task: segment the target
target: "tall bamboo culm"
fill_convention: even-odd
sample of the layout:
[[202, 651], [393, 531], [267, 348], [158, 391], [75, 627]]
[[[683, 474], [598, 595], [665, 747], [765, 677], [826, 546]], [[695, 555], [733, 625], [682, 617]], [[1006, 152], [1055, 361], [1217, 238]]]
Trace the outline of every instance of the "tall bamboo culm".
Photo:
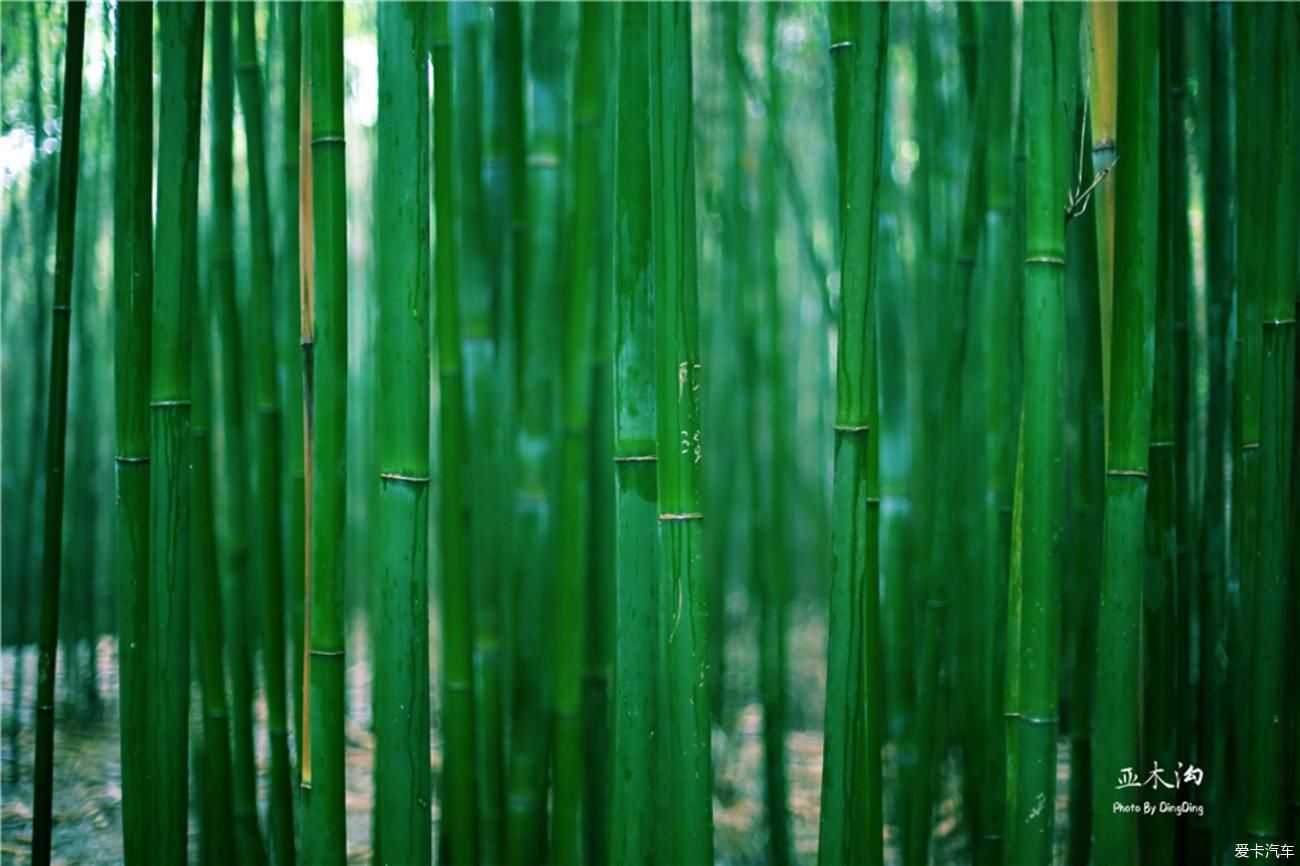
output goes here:
[[469, 550], [471, 536], [469, 491], [462, 458], [468, 447], [461, 342], [460, 294], [462, 290], [455, 227], [457, 205], [453, 143], [455, 139], [451, 40], [448, 3], [438, 3], [431, 9], [434, 86], [434, 163], [436, 323], [440, 403], [439, 434], [439, 468], [442, 492], [439, 515], [442, 590], [444, 682], [443, 723], [447, 746], [442, 784], [442, 857], [446, 862], [472, 864], [477, 860], [477, 836], [473, 681], [471, 576]]
[[614, 350], [615, 590], [614, 666], [609, 821], [609, 849], [612, 862], [643, 865], [655, 862], [657, 839], [654, 820], [659, 768], [656, 753], [659, 590], [658, 577], [656, 444], [654, 356], [654, 290], [650, 214], [644, 204], [650, 198], [649, 126], [645, 103], [648, 97], [648, 4], [627, 4], [619, 8], [619, 45], [614, 218]]
[[1019, 704], [1009, 722], [1018, 729], [1016, 775], [1007, 777], [1015, 786], [1015, 810], [1007, 816], [1019, 826], [1006, 853], [1011, 863], [1048, 862], [1052, 856], [1056, 770], [1057, 694], [1060, 577], [1057, 540], [1064, 506], [1063, 446], [1064, 438], [1064, 313], [1065, 229], [1062, 213], [1066, 172], [1060, 164], [1062, 124], [1058, 108], [1053, 8], [1041, 4], [1026, 6], [1024, 21], [1024, 99], [1026, 156], [1026, 223], [1024, 327], [1024, 414], [1022, 444], [1026, 479], [1023, 506], [1020, 652], [1017, 657], [1008, 656], [1008, 664], [1019, 664]]
[[883, 863], [880, 745], [883, 725], [876, 540], [869, 516], [869, 494], [872, 424], [878, 416], [875, 405], [875, 327], [876, 233], [885, 92], [888, 8], [884, 3], [859, 6], [845, 4], [832, 7], [832, 54], [835, 78], [835, 127], [841, 186], [839, 206], [842, 284], [838, 332], [835, 433], [833, 554], [827, 669], [826, 749], [823, 775], [819, 854], [820, 863]]
[[[244, 339], [235, 282], [234, 246], [233, 141], [234, 87], [233, 6], [228, 4], [213, 8], [211, 31], [210, 96], [211, 100], [210, 135], [212, 183], [210, 227], [208, 235], [210, 294], [215, 307], [221, 371], [221, 424], [222, 462], [234, 469], [228, 473], [225, 500], [227, 517], [225, 547], [220, 565], [223, 600], [230, 611], [236, 610], [249, 584], [249, 536], [252, 523], [244, 383], [245, 370]], [[256, 798], [257, 784], [253, 737], [254, 685], [252, 639], [246, 617], [230, 615], [223, 620], [231, 693], [232, 794], [235, 825], [234, 849], [238, 858], [257, 864], [266, 858], [259, 829]]]
[[1116, 789], [1116, 780], [1126, 767], [1139, 771], [1140, 629], [1153, 382], [1157, 215], [1159, 12], [1154, 3], [1122, 3], [1118, 11], [1118, 77], [1127, 84], [1119, 94], [1117, 135], [1121, 162], [1115, 168], [1115, 208], [1114, 305], [1112, 325], [1103, 548], [1097, 647], [1093, 758], [1093, 860], [1099, 863], [1138, 861], [1138, 821], [1114, 809], [1114, 803], [1135, 803], [1137, 788]]
[[274, 320], [283, 312], [277, 295], [287, 287], [277, 286], [267, 168], [267, 152], [263, 84], [258, 54], [254, 3], [250, 0], [237, 3], [237, 81], [244, 125], [251, 254], [250, 287], [255, 306], [263, 307], [250, 313], [248, 331], [251, 345], [253, 400], [253, 492], [255, 580], [258, 588], [260, 637], [270, 751], [271, 775], [268, 824], [273, 855], [277, 863], [292, 866], [294, 855], [292, 787], [288, 743], [287, 693], [284, 627], [284, 561], [282, 527], [282, 436]]
[[685, 4], [659, 4], [649, 9], [650, 61], [650, 151], [651, 205], [655, 288], [656, 390], [660, 552], [659, 623], [660, 670], [658, 751], [661, 774], [656, 803], [666, 830], [659, 837], [661, 861], [693, 866], [713, 862], [710, 735], [706, 653], [706, 575], [702, 573], [701, 463], [704, 449], [700, 430], [701, 360], [699, 351], [691, 42], [691, 8]]
[[135, 62], [114, 64], [114, 169], [115, 173], [113, 267], [115, 417], [115, 453], [114, 586], [117, 603], [122, 784], [125, 795], [122, 806], [124, 859], [129, 866], [143, 863], [150, 834], [150, 813], [140, 793], [152, 784], [145, 760], [144, 716], [149, 706], [149, 682], [144, 667], [148, 646], [147, 573], [149, 544], [148, 523], [150, 482], [148, 400], [151, 363], [153, 118], [152, 108], [153, 6], [147, 3], [125, 4], [118, 10], [116, 42], [121, 55], [135, 58]]
[[[394, 398], [377, 405], [376, 436], [380, 470], [376, 520], [383, 535], [378, 546], [373, 615], [375, 664], [376, 805], [375, 846], [378, 863], [429, 863], [432, 856], [429, 726], [428, 579], [430, 474], [429, 457], [430, 390], [429, 99], [426, 46], [429, 8], [419, 3], [386, 3], [377, 8], [379, 101], [375, 197], [378, 207], [375, 242], [378, 259], [378, 328], [384, 335], [377, 358], [379, 380]], [[443, 816], [452, 817], [452, 804], [444, 799]], [[434, 13], [445, 15], [445, 3]], [[456, 830], [444, 823], [444, 833]]]
[[62, 550], [70, 338], [77, 189], [79, 174], [82, 78], [86, 6], [80, 1], [69, 4], [64, 76], [64, 94], [59, 166], [53, 318], [51, 337], [46, 459], [38, 677], [36, 695], [36, 754], [32, 853], [34, 862], [43, 866], [50, 862], [51, 849], [54, 760], [55, 688]]
[[308, 717], [305, 721], [310, 747], [304, 749], [301, 785], [310, 791], [302, 842], [304, 862], [312, 864], [342, 863], [346, 855], [344, 792], [344, 615], [343, 606], [345, 514], [346, 510], [347, 286], [346, 201], [343, 102], [343, 4], [321, 0], [310, 7], [311, 97], [311, 154], [313, 285], [310, 411], [311, 436], [310, 535], [310, 652]]
[[555, 745], [552, 838], [553, 856], [558, 863], [584, 863], [584, 742], [591, 733], [583, 730], [583, 687], [589, 547], [590, 504], [591, 374], [598, 267], [599, 155], [603, 102], [601, 56], [605, 34], [605, 9], [597, 3], [580, 7], [579, 52], [574, 86], [573, 147], [573, 253], [565, 297], [564, 341], [560, 389], [559, 545], [555, 629]]
[[161, 65], [158, 174], [175, 181], [158, 185], [152, 333], [151, 414], [151, 450], [149, 614], [150, 647], [146, 670], [152, 691], [146, 726], [150, 743], [153, 806], [150, 856], [169, 862], [184, 862], [188, 845], [188, 741], [190, 622], [190, 404], [192, 327], [197, 285], [197, 197], [204, 7], [196, 5], [159, 6]]
[[1259, 255], [1247, 276], [1254, 284], [1242, 287], [1257, 297], [1260, 342], [1257, 439], [1258, 445], [1258, 550], [1243, 552], [1257, 558], [1251, 588], [1252, 610], [1248, 610], [1250, 701], [1243, 738], [1248, 768], [1243, 831], [1252, 843], [1279, 843], [1284, 830], [1285, 678], [1288, 654], [1294, 665], [1294, 649], [1287, 650], [1288, 579], [1290, 575], [1290, 546], [1295, 535], [1290, 495], [1294, 409], [1297, 213], [1281, 202], [1294, 202], [1297, 191], [1296, 148], [1297, 24], [1295, 8], [1279, 6], [1250, 10], [1260, 41], [1247, 62], [1273, 81], [1271, 87], [1255, 86], [1243, 94], [1254, 139], [1245, 159], [1263, 158], [1259, 163], [1246, 162], [1238, 179], [1257, 178], [1242, 201], [1243, 210], [1258, 210], [1254, 248], [1242, 247], [1244, 256]]

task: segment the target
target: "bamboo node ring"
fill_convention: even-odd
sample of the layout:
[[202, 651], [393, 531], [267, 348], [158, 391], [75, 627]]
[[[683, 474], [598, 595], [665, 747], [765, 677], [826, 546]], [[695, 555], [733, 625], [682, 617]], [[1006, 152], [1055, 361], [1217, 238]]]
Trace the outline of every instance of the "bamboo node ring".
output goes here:
[[312, 142], [313, 145], [320, 144], [345, 144], [345, 137], [341, 135], [322, 135], [313, 137]]
[[430, 476], [417, 476], [391, 472], [380, 472], [380, 479], [413, 484], [426, 484], [430, 483]]
[[178, 407], [182, 408], [191, 406], [191, 401], [187, 399], [165, 399], [165, 400], [150, 401], [150, 407], [155, 408]]
[[1146, 479], [1149, 477], [1147, 472], [1143, 470], [1116, 469], [1107, 471], [1107, 475], [1113, 477], [1132, 477]]
[[836, 424], [833, 429], [838, 432], [868, 432], [870, 429], [870, 425], [856, 425]]
[[122, 464], [146, 464], [150, 462], [150, 456], [140, 456], [114, 455], [115, 462]]
[[614, 462], [653, 462], [657, 461], [657, 455], [653, 454], [648, 454], [644, 455], [615, 456], [613, 459]]
[[1063, 258], [1054, 256], [1032, 256], [1025, 259], [1026, 264], [1044, 264], [1055, 265], [1065, 267], [1065, 261]]
[[703, 514], [699, 512], [687, 512], [685, 513], [662, 513], [658, 516], [660, 520], [703, 520]]
[[335, 650], [311, 649], [310, 655], [314, 657], [343, 657], [345, 653], [343, 649]]

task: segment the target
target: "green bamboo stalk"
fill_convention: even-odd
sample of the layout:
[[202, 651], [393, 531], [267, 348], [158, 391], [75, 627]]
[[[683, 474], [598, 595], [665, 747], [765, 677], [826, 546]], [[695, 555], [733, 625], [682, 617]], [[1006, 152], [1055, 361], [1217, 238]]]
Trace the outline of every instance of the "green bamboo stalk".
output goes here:
[[487, 221], [483, 183], [482, 72], [480, 28], [483, 10], [471, 3], [452, 6], [455, 128], [454, 144], [459, 207], [454, 212], [464, 294], [462, 349], [470, 486], [471, 553], [470, 558], [473, 605], [474, 729], [477, 837], [480, 862], [492, 866], [501, 862], [504, 845], [504, 791], [499, 573], [502, 557], [497, 548], [494, 519], [498, 516], [503, 436], [499, 424], [498, 354], [494, 331], [499, 271], [488, 264], [488, 250], [498, 230]]
[[1251, 111], [1268, 115], [1267, 102], [1254, 100], [1272, 94], [1272, 118], [1249, 116], [1257, 124], [1250, 143], [1266, 161], [1245, 168], [1255, 178], [1242, 205], [1247, 211], [1259, 208], [1257, 225], [1263, 237], [1257, 239], [1259, 258], [1247, 275], [1256, 281], [1242, 288], [1256, 294], [1262, 344], [1257, 411], [1259, 415], [1258, 440], [1247, 438], [1244, 442], [1258, 441], [1258, 541], [1250, 617], [1249, 707], [1243, 736], [1248, 768], [1244, 822], [1245, 837], [1252, 842], [1279, 842], [1282, 836], [1285, 697], [1286, 639], [1287, 589], [1292, 528], [1290, 511], [1291, 452], [1294, 403], [1296, 263], [1297, 219], [1294, 208], [1282, 207], [1281, 200], [1294, 200], [1297, 193], [1295, 96], [1297, 21], [1294, 9], [1251, 10], [1261, 40], [1247, 62], [1273, 81], [1271, 87], [1252, 88], [1241, 95]]
[[298, 7], [284, 7], [281, 30], [283, 70], [281, 107], [282, 171], [279, 205], [280, 227], [279, 288], [277, 292], [276, 335], [280, 404], [284, 422], [285, 510], [284, 588], [287, 599], [292, 655], [293, 736], [300, 751], [303, 743], [302, 699], [303, 666], [305, 539], [305, 471], [302, 357], [300, 330], [300, 256], [299, 199], [301, 98], [302, 94], [302, 13]]
[[[1177, 718], [1181, 713], [1175, 679], [1180, 641], [1177, 601], [1180, 593], [1178, 503], [1177, 449], [1179, 433], [1176, 418], [1178, 360], [1175, 356], [1175, 302], [1184, 289], [1176, 282], [1187, 275], [1177, 260], [1188, 252], [1180, 243], [1186, 241], [1186, 162], [1182, 144], [1183, 117], [1176, 108], [1173, 88], [1184, 86], [1177, 78], [1181, 48], [1181, 9], [1171, 4], [1162, 7], [1161, 83], [1159, 97], [1161, 106], [1160, 231], [1156, 286], [1154, 365], [1146, 538], [1146, 561], [1142, 625], [1143, 761], [1151, 760], [1168, 769], [1178, 765]], [[1166, 812], [1143, 822], [1140, 837], [1143, 863], [1166, 864], [1174, 862], [1174, 816]], [[1184, 230], [1180, 233], [1174, 225], [1181, 221]]]
[[1012, 480], [1012, 401], [1009, 385], [1010, 347], [1009, 320], [1013, 198], [1011, 169], [1013, 89], [1010, 8], [992, 5], [983, 11], [983, 31], [989, 50], [982, 53], [980, 77], [986, 80], [988, 130], [985, 157], [985, 202], [983, 246], [985, 284], [982, 288], [981, 329], [984, 388], [983, 408], [985, 419], [985, 492], [983, 514], [985, 567], [981, 582], [977, 621], [993, 633], [977, 639], [980, 656], [978, 683], [980, 727], [984, 758], [979, 770], [983, 800], [981, 809], [982, 837], [976, 841], [975, 862], [985, 864], [1001, 863], [1005, 809], [1005, 721], [1002, 716], [1002, 686], [1004, 662], [1001, 656], [998, 623], [1002, 622], [1007, 582], [1010, 501]]
[[288, 739], [286, 666], [284, 656], [284, 557], [282, 543], [282, 440], [276, 361], [278, 355], [273, 326], [284, 305], [277, 305], [275, 281], [273, 234], [267, 177], [266, 140], [262, 80], [258, 56], [254, 3], [248, 0], [238, 3], [237, 80], [245, 134], [251, 250], [250, 275], [253, 304], [263, 299], [271, 307], [265, 314], [249, 316], [249, 337], [251, 344], [254, 440], [252, 511], [256, 536], [253, 546], [255, 561], [254, 573], [259, 595], [261, 639], [271, 761], [271, 787], [269, 803], [270, 839], [276, 862], [290, 866], [294, 858], [293, 808]]
[[151, 777], [145, 759], [146, 740], [144, 719], [150, 700], [149, 682], [143, 666], [147, 654], [149, 532], [148, 527], [150, 478], [148, 409], [149, 373], [151, 368], [153, 115], [152, 57], [153, 53], [152, 4], [127, 4], [118, 10], [116, 43], [119, 57], [131, 56], [136, 62], [116, 64], [114, 89], [114, 173], [116, 177], [113, 213], [113, 264], [115, 424], [115, 594], [117, 601], [119, 664], [119, 698], [123, 800], [123, 842], [125, 862], [131, 866], [144, 862], [150, 833], [147, 800]]
[[[834, 488], [834, 568], [830, 596], [826, 730], [819, 854], [822, 864], [849, 862], [881, 863], [883, 859], [880, 747], [882, 716], [880, 710], [878, 603], [875, 525], [868, 517], [871, 480], [879, 479], [872, 466], [871, 426], [875, 417], [875, 240], [884, 111], [885, 51], [887, 40], [887, 6], [876, 4], [866, 6], [834, 5], [831, 36], [835, 79], [837, 157], [841, 174], [840, 219], [842, 289], [838, 330]], [[864, 850], [854, 850], [855, 835], [868, 843]]]
[[1023, 831], [1017, 807], [1021, 726], [1018, 722], [1021, 705], [1021, 666], [1018, 662], [1021, 653], [1023, 606], [1023, 530], [1025, 455], [1024, 442], [1024, 412], [1022, 403], [1017, 431], [1016, 458], [1013, 484], [1008, 561], [1006, 668], [1004, 683], [1005, 752], [1006, 760], [1005, 776], [1006, 792], [1005, 823], [1003, 845], [1005, 851], [1017, 850], [1019, 843], [1018, 837]]
[[1098, 630], [1097, 687], [1095, 692], [1093, 766], [1093, 862], [1134, 862], [1138, 855], [1138, 820], [1114, 809], [1114, 803], [1134, 804], [1139, 787], [1117, 788], [1116, 781], [1125, 768], [1139, 771], [1140, 636], [1142, 602], [1143, 531], [1146, 509], [1153, 378], [1154, 290], [1157, 251], [1155, 235], [1159, 105], [1158, 101], [1159, 19], [1155, 4], [1132, 3], [1119, 8], [1119, 79], [1127, 84], [1119, 93], [1118, 130], [1121, 165], [1116, 167], [1114, 304], [1112, 328], [1103, 554]]
[[552, 841], [552, 855], [557, 863], [584, 863], [584, 780], [583, 684], [589, 544], [590, 494], [588, 474], [591, 431], [591, 360], [593, 353], [598, 232], [599, 154], [603, 101], [600, 55], [605, 37], [604, 8], [589, 3], [580, 7], [579, 51], [574, 87], [573, 141], [574, 201], [572, 216], [573, 257], [566, 292], [561, 390], [558, 572], [555, 623], [555, 742]]
[[[1197, 850], [1215, 851], [1223, 825], [1220, 801], [1224, 775], [1224, 741], [1227, 721], [1223, 708], [1226, 650], [1226, 597], [1229, 569], [1227, 538], [1227, 498], [1229, 494], [1225, 465], [1230, 446], [1229, 331], [1235, 269], [1232, 214], [1233, 171], [1231, 123], [1210, 123], [1209, 159], [1206, 169], [1206, 198], [1222, 205], [1206, 210], [1207, 369], [1209, 380], [1205, 449], [1206, 468], [1203, 500], [1198, 578], [1200, 676], [1198, 710], [1197, 765], [1206, 769], [1206, 783], [1199, 791], [1199, 802], [1205, 806], [1205, 815], [1193, 819], [1201, 834]], [[1229, 4], [1215, 2], [1210, 9], [1209, 101], [1211, 117], [1228, 118], [1231, 110], [1231, 16]]]
[[650, 199], [649, 120], [645, 107], [648, 96], [648, 4], [628, 4], [620, 8], [614, 226], [614, 312], [615, 336], [613, 402], [616, 531], [614, 680], [609, 811], [610, 862], [641, 866], [656, 862], [657, 758], [654, 745], [657, 726], [656, 680], [658, 665], [658, 582], [656, 436], [653, 361], [654, 296], [650, 210], [644, 204]]
[[38, 678], [35, 705], [36, 731], [32, 856], [35, 864], [49, 865], [51, 852], [54, 746], [55, 665], [57, 655], [60, 581], [62, 569], [62, 541], [70, 335], [76, 214], [76, 196], [79, 176], [82, 76], [85, 24], [85, 3], [75, 2], [68, 7], [64, 77], [64, 93], [60, 155], [53, 315], [47, 424], [46, 471]]
[[347, 380], [347, 282], [346, 201], [343, 104], [343, 4], [319, 1], [310, 8], [313, 303], [311, 310], [312, 334], [309, 423], [311, 432], [310, 543], [310, 696], [306, 723], [310, 744], [303, 757], [302, 787], [311, 790], [302, 840], [304, 861], [311, 864], [342, 863], [347, 853], [344, 802], [344, 619], [343, 614]]
[[[503, 111], [518, 103], [519, 113], [512, 112], [514, 139], [507, 144], [511, 189], [511, 221], [515, 224], [512, 301], [517, 430], [515, 488], [515, 523], [519, 542], [512, 568], [514, 585], [512, 707], [507, 862], [538, 859], [546, 849], [547, 754], [550, 722], [546, 709], [551, 696], [550, 649], [542, 623], [544, 599], [555, 589], [555, 537], [554, 444], [556, 371], [550, 339], [558, 329], [559, 256], [558, 223], [561, 215], [562, 119], [564, 69], [561, 8], [551, 3], [534, 7], [530, 25], [528, 61], [530, 102], [525, 136], [522, 94], [515, 94], [516, 74], [523, 76], [513, 55], [503, 69]], [[523, 52], [516, 14], [502, 17], [503, 41], [511, 55]]]
[[[248, 557], [247, 534], [251, 519], [244, 394], [244, 342], [234, 278], [233, 127], [234, 80], [232, 6], [225, 4], [213, 8], [211, 31], [211, 147], [213, 223], [209, 236], [213, 301], [216, 305], [221, 369], [222, 432], [223, 462], [230, 467], [227, 482], [228, 553], [224, 571], [224, 605], [236, 611], [248, 584]], [[224, 624], [231, 684], [232, 785], [236, 855], [247, 862], [262, 862], [265, 858], [258, 821], [256, 790], [257, 781], [253, 741], [253, 691], [252, 652], [246, 617], [226, 617]]]
[[[1277, 47], [1273, 6], [1260, 6], [1235, 10], [1233, 23], [1236, 105], [1236, 167], [1238, 220], [1236, 245], [1238, 249], [1234, 413], [1234, 435], [1231, 548], [1239, 601], [1230, 614], [1230, 659], [1246, 674], [1229, 679], [1230, 699], [1245, 704], [1245, 712], [1231, 715], [1231, 739], [1247, 750], [1247, 761], [1228, 765], [1233, 775], [1228, 789], [1235, 792], [1253, 784], [1259, 768], [1249, 741], [1256, 733], [1254, 690], [1257, 680], [1249, 668], [1253, 655], [1255, 595], [1261, 547], [1259, 506], [1261, 497], [1260, 446], [1262, 418], [1260, 408], [1263, 351], [1260, 312], [1272, 256], [1272, 220], [1266, 205], [1275, 191], [1270, 184], [1266, 189], [1263, 162], [1271, 156], [1270, 143], [1275, 131], [1273, 110], [1274, 66]], [[1251, 801], [1234, 799], [1230, 826], [1235, 833], [1245, 829], [1245, 814]]]
[[[216, 540], [213, 481], [214, 446], [212, 440], [212, 392], [211, 277], [206, 285], [200, 281], [192, 359], [191, 445], [192, 461], [191, 511], [193, 523], [191, 547], [192, 614], [203, 713], [202, 720], [201, 796], [204, 803], [203, 843], [211, 863], [235, 862], [236, 858], [231, 766], [229, 709], [226, 697], [225, 665], [222, 655], [223, 618], [220, 578], [216, 565]], [[214, 47], [221, 17], [229, 24], [229, 7], [213, 10], [212, 30]], [[208, 247], [209, 275], [217, 267]]]
[[[21, 546], [16, 558], [24, 570], [18, 586], [15, 608], [19, 613], [14, 690], [16, 696], [24, 695], [26, 645], [33, 637], [29, 623], [32, 616], [30, 596], [33, 582], [29, 576], [34, 570], [40, 534], [35, 527], [36, 514], [41, 508], [44, 474], [40, 466], [40, 448], [45, 436], [42, 424], [46, 414], [42, 412], [41, 395], [48, 393], [47, 366], [44, 360], [48, 319], [45, 292], [48, 269], [48, 234], [57, 179], [48, 158], [42, 159], [45, 134], [42, 89], [41, 18], [36, 4], [29, 9], [30, 99], [34, 159], [28, 186], [29, 236], [31, 245], [32, 287], [30, 356], [33, 360], [25, 453], [27, 465], [22, 474], [23, 518], [18, 542]], [[16, 712], [9, 728], [12, 777], [19, 775], [19, 717]]]
[[[1088, 31], [1092, 53], [1089, 69], [1089, 102], [1092, 138], [1092, 168], [1097, 174], [1114, 165], [1117, 157], [1117, 3], [1112, 0], [1100, 0], [1089, 7]], [[1102, 345], [1103, 402], [1105, 415], [1105, 429], [1109, 435], [1109, 403], [1111, 391], [1115, 242], [1115, 191], [1113, 182], [1107, 180], [1097, 186], [1093, 202], [1096, 218]]]
[[[377, 585], [373, 598], [375, 670], [376, 810], [375, 844], [380, 863], [430, 863], [432, 856], [431, 798], [428, 624], [430, 351], [429, 290], [429, 86], [426, 49], [427, 7], [416, 3], [388, 3], [377, 9], [379, 106], [375, 192], [378, 213], [375, 242], [378, 260], [378, 328], [385, 336], [379, 353], [377, 375], [392, 398], [377, 405], [376, 432], [380, 475], [376, 517], [381, 535], [375, 548]], [[454, 801], [443, 797], [444, 833], [458, 833]], [[455, 529], [441, 533], [445, 559], [461, 533]], [[460, 744], [451, 738], [445, 765], [456, 762]], [[446, 87], [444, 68], [434, 67], [437, 83]], [[455, 464], [444, 460], [441, 467], [448, 482]], [[444, 512], [453, 498], [452, 484], [444, 490]], [[445, 4], [437, 5], [434, 16], [445, 20]], [[448, 695], [448, 711], [454, 707], [455, 692]], [[448, 691], [452, 691], [448, 651]], [[448, 582], [458, 575], [445, 573]], [[444, 207], [438, 202], [440, 222]]]
[[[787, 623], [788, 573], [790, 569], [788, 530], [790, 519], [785, 491], [791, 486], [785, 458], [789, 437], [784, 382], [787, 365], [798, 361], [784, 353], [781, 338], [783, 316], [777, 247], [780, 242], [782, 199], [778, 186], [779, 172], [770, 164], [763, 173], [764, 220], [762, 261], [764, 277], [763, 303], [766, 307], [766, 350], [760, 362], [769, 392], [770, 448], [766, 482], [769, 488], [765, 520], [754, 527], [765, 538], [766, 550], [759, 556], [760, 659], [760, 688], [763, 709], [764, 805], [766, 811], [768, 860], [774, 866], [788, 864], [791, 850], [785, 743], [787, 720], [786, 680], [788, 673]], [[778, 27], [781, 7], [780, 3], [765, 7], [765, 47], [769, 98], [766, 116], [767, 155], [771, 158], [784, 151], [782, 89], [776, 60]], [[759, 461], [754, 461], [756, 476], [761, 470]]]
[[702, 446], [700, 425], [701, 365], [699, 356], [691, 47], [691, 11], [688, 5], [665, 4], [650, 9], [650, 116], [651, 210], [656, 298], [655, 314], [660, 566], [659, 593], [659, 643], [661, 678], [659, 694], [659, 758], [662, 784], [658, 787], [658, 811], [665, 824], [658, 856], [665, 862], [702, 865], [713, 861], [709, 706], [707, 690], [705, 577], [701, 568], [703, 524], [700, 501]]
[[451, 47], [448, 5], [440, 2], [431, 10], [434, 76], [434, 193], [436, 224], [437, 347], [440, 390], [439, 446], [442, 497], [440, 513], [445, 711], [443, 726], [448, 747], [444, 763], [442, 830], [446, 863], [474, 863], [476, 859], [475, 728], [473, 698], [472, 606], [468, 544], [471, 538], [470, 509], [462, 461], [468, 447], [462, 362], [459, 296], [461, 289], [454, 233], [457, 208], [453, 151], [455, 137]]
[[[1074, 572], [1069, 579], [1074, 583], [1070, 607], [1074, 622], [1071, 638], [1073, 669], [1069, 677], [1068, 730], [1071, 768], [1068, 807], [1069, 837], [1067, 863], [1085, 866], [1089, 862], [1092, 836], [1091, 797], [1092, 712], [1095, 671], [1098, 582], [1101, 560], [1104, 478], [1104, 423], [1102, 401], [1099, 291], [1098, 287], [1096, 209], [1089, 208], [1066, 224], [1067, 257], [1066, 298], [1074, 305], [1069, 326], [1070, 345], [1066, 368], [1077, 358], [1074, 422], [1079, 435], [1073, 475], [1074, 496], [1073, 507], [1074, 536], [1071, 543]], [[1090, 143], [1085, 126], [1082, 153]]]
[[197, 185], [204, 8], [188, 6], [160, 6], [161, 68], [158, 173], [169, 181], [158, 185], [152, 332], [150, 538], [149, 610], [150, 654], [145, 665], [151, 688], [151, 703], [146, 725], [151, 746], [149, 759], [155, 779], [151, 856], [170, 862], [184, 861], [188, 845], [187, 813], [190, 620], [190, 394], [192, 325], [197, 277]]

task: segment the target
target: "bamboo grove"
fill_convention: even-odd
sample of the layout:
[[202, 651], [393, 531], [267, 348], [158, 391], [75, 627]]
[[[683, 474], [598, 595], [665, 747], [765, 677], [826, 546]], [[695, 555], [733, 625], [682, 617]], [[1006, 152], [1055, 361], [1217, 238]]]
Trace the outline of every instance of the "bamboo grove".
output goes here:
[[5, 863], [410, 864], [1210, 864], [1293, 856], [1300, 841], [1300, 438], [1295, 320], [1300, 298], [1300, 7], [1282, 3], [358, 2], [6, 2], [0, 3], [0, 348], [3, 364], [3, 846]]

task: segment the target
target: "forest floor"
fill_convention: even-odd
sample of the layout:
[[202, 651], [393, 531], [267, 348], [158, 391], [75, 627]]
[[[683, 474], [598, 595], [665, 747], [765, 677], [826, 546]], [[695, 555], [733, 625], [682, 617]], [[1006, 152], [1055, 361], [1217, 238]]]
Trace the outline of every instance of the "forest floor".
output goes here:
[[[95, 866], [121, 863], [121, 779], [118, 743], [116, 640], [103, 636], [96, 651], [100, 706], [96, 716], [85, 701], [73, 702], [61, 674], [55, 743], [54, 862], [66, 866]], [[749, 866], [766, 862], [761, 705], [741, 698], [758, 694], [757, 649], [752, 630], [730, 630], [723, 714], [730, 724], [714, 730], [714, 807], [716, 860], [727, 866]], [[822, 760], [822, 698], [825, 686], [825, 620], [813, 608], [796, 605], [791, 613], [789, 700], [790, 731], [786, 739], [791, 833], [796, 863], [812, 865], [816, 860]], [[0, 865], [30, 863], [34, 691], [37, 659], [34, 647], [24, 653], [23, 698], [18, 707], [19, 725], [15, 736], [14, 697], [17, 652], [5, 646], [0, 671], [3, 736], [3, 799], [0, 803]], [[348, 863], [369, 863], [374, 739], [370, 729], [370, 673], [364, 625], [351, 629], [348, 677], [347, 764]], [[968, 840], [961, 825], [956, 759], [950, 756], [942, 766], [943, 789], [933, 822], [931, 861], [937, 865], [968, 861]], [[259, 800], [266, 803], [269, 765], [265, 731], [266, 707], [260, 695], [254, 710], [258, 730]], [[1068, 752], [1062, 742], [1057, 811], [1058, 860], [1063, 855]], [[893, 801], [886, 799], [886, 862], [899, 863]], [[886, 790], [896, 790], [893, 747], [885, 746]], [[197, 862], [199, 834], [197, 813], [191, 812], [191, 862]], [[441, 763], [440, 739], [435, 729], [431, 743], [435, 786]], [[196, 691], [192, 723], [199, 721]], [[438, 808], [436, 799], [433, 816], [437, 832]]]

